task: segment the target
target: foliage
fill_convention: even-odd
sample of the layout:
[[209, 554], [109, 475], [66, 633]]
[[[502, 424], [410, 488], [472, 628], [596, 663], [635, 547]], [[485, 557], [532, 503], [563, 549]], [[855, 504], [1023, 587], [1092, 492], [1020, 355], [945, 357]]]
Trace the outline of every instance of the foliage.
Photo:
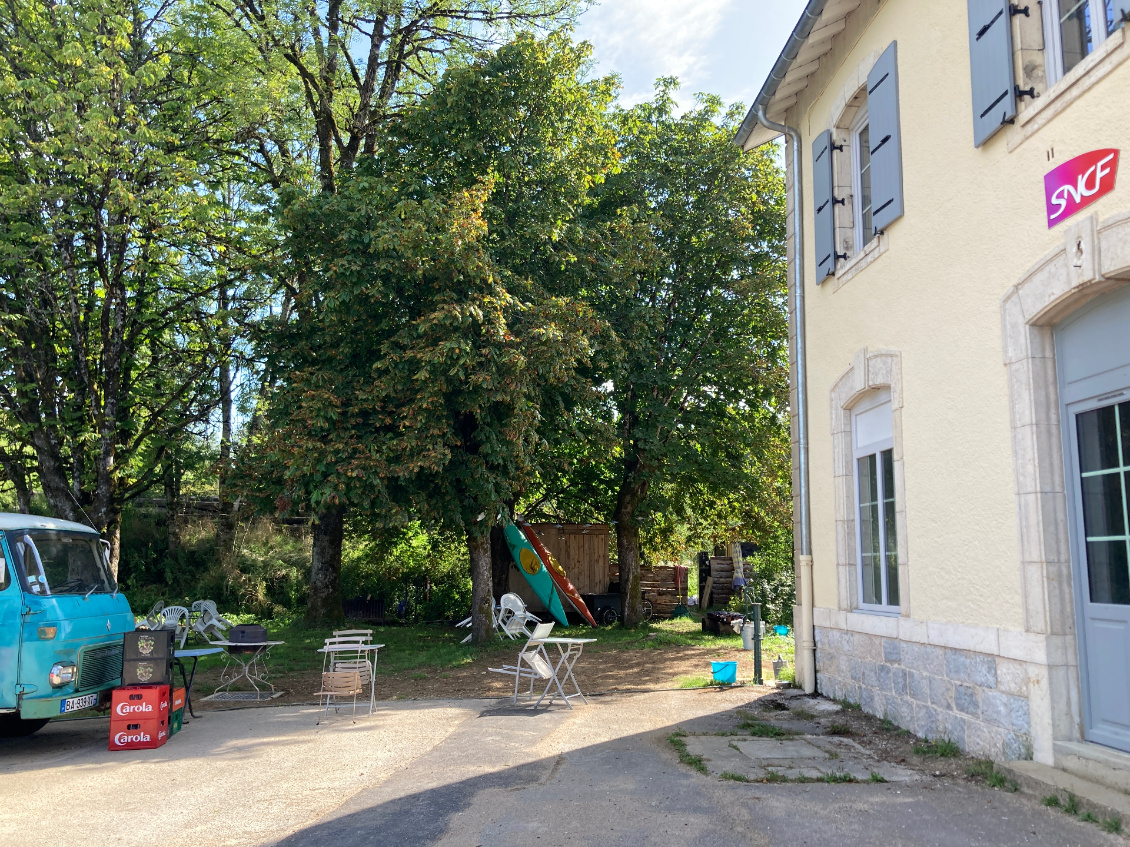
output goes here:
[[[564, 444], [557, 472], [546, 473], [538, 506], [563, 512], [598, 512], [615, 523], [626, 622], [638, 620], [639, 538], [642, 529], [662, 549], [662, 536], [702, 537], [703, 528], [686, 529], [729, 497], [750, 502], [780, 499], [784, 489], [780, 460], [785, 426], [787, 345], [784, 300], [784, 194], [779, 172], [769, 153], [744, 154], [731, 142], [741, 108], [724, 111], [718, 98], [701, 97], [696, 108], [676, 117], [670, 80], [664, 80], [654, 101], [618, 113], [620, 168], [594, 189], [596, 200], [590, 219], [603, 225], [604, 247], [593, 254], [586, 298], [608, 324], [615, 342], [602, 347], [593, 367], [594, 384], [599, 387], [587, 431], [602, 436], [582, 459], [575, 444]], [[595, 497], [596, 503], [576, 504], [578, 495]], [[779, 523], [779, 507], [764, 525]]]
[[216, 535], [214, 521], [196, 519], [182, 529], [183, 544], [175, 552], [169, 549], [167, 532], [154, 513], [131, 508], [123, 516], [123, 541], [120, 581], [135, 613], [143, 614], [159, 599], [168, 604], [190, 605], [193, 600], [212, 599], [227, 612], [272, 618], [289, 614], [304, 602], [310, 541], [304, 535], [260, 519], [238, 527], [234, 568], [224, 568], [215, 555]]
[[[271, 424], [257, 451], [280, 508], [319, 510], [347, 505], [396, 524], [412, 517], [465, 535], [479, 552], [499, 505], [514, 499], [536, 470], [539, 424], [545, 399], [576, 384], [576, 370], [589, 359], [592, 316], [584, 305], [547, 285], [553, 278], [518, 275], [535, 257], [569, 248], [561, 233], [592, 184], [610, 164], [612, 135], [595, 147], [585, 126], [600, 120], [611, 88], [583, 82], [584, 51], [561, 39], [520, 38], [468, 68], [449, 72], [435, 91], [404, 117], [377, 156], [360, 161], [334, 194], [324, 192], [295, 203], [287, 212], [291, 251], [305, 276], [320, 279], [318, 299], [277, 334], [272, 368], [285, 375], [271, 399]], [[524, 142], [499, 146], [515, 135]]]
[[25, 0], [0, 7], [0, 256], [0, 359], [0, 435], [9, 448], [2, 453], [6, 475], [20, 490], [34, 473], [54, 514], [107, 529], [117, 561], [118, 523], [123, 505], [156, 483], [167, 447], [202, 425], [214, 407], [215, 281], [206, 256], [218, 215], [207, 182], [224, 160], [224, 151], [249, 117], [222, 55], [203, 55], [177, 22], [178, 3], [145, 4], [136, 0], [86, 0], [54, 5]]
[[942, 758], [951, 758], [961, 756], [961, 749], [956, 743], [947, 739], [937, 739], [939, 740], [925, 741], [914, 745], [913, 752], [918, 755]]
[[[442, 533], [428, 534], [416, 523], [408, 526], [374, 531], [366, 536], [348, 538], [343, 558], [342, 579], [343, 597], [378, 596], [385, 598], [386, 613], [410, 621], [450, 621], [465, 617], [471, 605], [471, 585], [466, 550], [457, 536]], [[404, 602], [404, 612], [397, 612]]]

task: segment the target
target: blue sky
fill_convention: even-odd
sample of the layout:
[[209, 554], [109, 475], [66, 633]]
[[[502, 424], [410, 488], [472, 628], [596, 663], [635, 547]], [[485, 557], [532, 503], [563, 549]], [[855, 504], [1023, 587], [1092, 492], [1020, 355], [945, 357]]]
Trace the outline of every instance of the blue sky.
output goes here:
[[662, 76], [677, 76], [681, 80], [680, 101], [685, 108], [696, 91], [719, 94], [728, 104], [739, 100], [749, 107], [804, 7], [804, 0], [605, 0], [582, 14], [577, 35], [593, 44], [598, 73], [620, 73], [622, 80], [621, 102], [629, 106], [651, 97], [655, 78]]

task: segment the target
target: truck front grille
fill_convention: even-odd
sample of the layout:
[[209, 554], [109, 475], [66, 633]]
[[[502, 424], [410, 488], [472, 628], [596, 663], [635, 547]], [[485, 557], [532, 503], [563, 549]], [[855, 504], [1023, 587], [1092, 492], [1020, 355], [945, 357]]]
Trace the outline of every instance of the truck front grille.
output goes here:
[[77, 691], [100, 687], [121, 677], [123, 664], [123, 648], [121, 643], [86, 648], [80, 653]]

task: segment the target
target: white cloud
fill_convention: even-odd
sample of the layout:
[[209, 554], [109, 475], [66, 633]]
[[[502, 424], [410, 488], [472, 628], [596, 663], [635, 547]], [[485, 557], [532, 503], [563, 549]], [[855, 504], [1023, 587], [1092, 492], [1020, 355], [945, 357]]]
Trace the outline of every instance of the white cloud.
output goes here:
[[605, 0], [582, 15], [578, 36], [593, 43], [601, 72], [619, 72], [625, 81], [621, 100], [631, 103], [650, 97], [654, 80], [661, 76], [677, 76], [685, 84], [683, 94], [696, 90], [695, 83], [708, 73], [712, 41], [725, 20], [734, 0]]

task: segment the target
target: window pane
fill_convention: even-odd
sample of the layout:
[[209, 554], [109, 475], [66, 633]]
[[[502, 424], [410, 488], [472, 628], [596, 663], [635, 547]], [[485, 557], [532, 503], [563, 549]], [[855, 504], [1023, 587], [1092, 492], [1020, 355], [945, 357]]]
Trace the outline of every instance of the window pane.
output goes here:
[[898, 579], [896, 510], [893, 459], [893, 450], [885, 450], [881, 455], [883, 470], [883, 498], [885, 557], [887, 586], [887, 605], [895, 606], [899, 605], [899, 592]]
[[880, 543], [878, 489], [876, 454], [857, 459], [859, 511], [860, 552], [863, 588], [862, 602], [868, 604], [882, 604], [881, 572], [882, 562]]
[[1117, 410], [1117, 417], [1119, 421], [1121, 430], [1122, 460], [1124, 467], [1130, 460], [1130, 402], [1126, 402], [1118, 405]]
[[1081, 481], [1085, 535], [1088, 539], [1125, 535], [1121, 473], [1114, 472], [1083, 477]]
[[1107, 29], [1108, 34], [1112, 33], [1122, 24], [1121, 17], [1116, 12], [1114, 5], [1114, 0], [1106, 0], [1105, 5], [1105, 13]]
[[1119, 467], [1118, 430], [1116, 423], [1116, 407], [1111, 406], [1077, 414], [1077, 428], [1081, 471], [1085, 473]]
[[861, 198], [859, 205], [860, 209], [862, 232], [862, 241], [865, 246], [874, 237], [872, 219], [872, 196], [870, 172], [869, 125], [865, 125], [859, 132], [859, 149], [860, 171], [859, 177]]
[[1087, 542], [1088, 571], [1091, 603], [1130, 605], [1130, 572], [1128, 568], [1127, 545], [1125, 539], [1124, 540]]
[[1063, 61], [1063, 69], [1065, 74], [1078, 64], [1091, 51], [1093, 44], [1091, 27], [1090, 0], [1062, 0], [1060, 8], [1060, 25], [1062, 37]]

